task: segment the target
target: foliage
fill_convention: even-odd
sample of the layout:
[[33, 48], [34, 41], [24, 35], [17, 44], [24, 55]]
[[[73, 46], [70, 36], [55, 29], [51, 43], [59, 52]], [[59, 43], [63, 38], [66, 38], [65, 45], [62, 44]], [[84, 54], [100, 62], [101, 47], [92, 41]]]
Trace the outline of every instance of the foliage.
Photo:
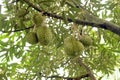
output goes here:
[[[25, 0], [3, 0], [4, 5], [6, 10], [4, 14], [0, 13], [0, 35], [1, 33], [0, 40], [0, 79], [4, 80], [8, 78], [10, 78], [10, 80], [40, 80], [44, 77], [46, 78], [53, 75], [72, 77], [72, 78], [80, 76], [81, 76], [88, 73], [87, 72], [85, 68], [77, 63], [76, 58], [72, 58], [65, 53], [64, 50], [64, 44], [63, 46], [64, 39], [73, 33], [76, 32], [89, 35], [92, 39], [94, 43], [90, 46], [85, 48], [84, 52], [78, 57], [81, 57], [84, 64], [85, 64], [93, 71], [97, 78], [102, 77], [96, 74], [100, 71], [102, 75], [107, 74], [107, 75], [111, 74], [114, 70], [114, 68], [119, 66], [120, 50], [120, 37], [117, 35], [107, 30], [105, 30], [100, 28], [96, 28], [90, 26], [84, 25], [77, 25], [77, 30], [72, 28], [72, 24], [75, 22], [68, 23], [67, 18], [71, 18], [73, 21], [76, 19], [91, 21], [89, 20], [89, 16], [83, 15], [87, 13], [85, 12], [83, 8], [85, 8], [89, 14], [92, 14], [96, 16], [105, 20], [108, 20], [117, 24], [120, 25], [120, 5], [119, 0], [26, 0], [33, 3], [39, 7], [43, 12], [48, 12], [54, 14], [56, 14], [63, 17], [63, 21], [62, 19], [58, 19], [48, 16], [46, 16], [46, 18], [45, 22], [46, 26], [50, 28], [54, 36], [53, 39], [49, 45], [45, 46], [40, 45], [39, 43], [30, 45], [32, 44], [27, 43], [25, 36], [26, 34], [32, 30], [33, 30], [35, 24], [32, 20], [33, 15], [40, 12], [37, 10], [33, 8], [26, 3], [25, 4]], [[22, 12], [22, 16], [17, 16], [21, 14], [19, 11], [23, 9], [27, 11], [23, 14]], [[60, 80], [63, 78], [57, 78], [55, 80]], [[62, 74], [60, 74], [60, 70], [62, 70]], [[93, 22], [96, 20], [92, 20]], [[87, 80], [86, 78], [83, 80]], [[50, 78], [53, 80], [55, 79]], [[43, 16], [45, 16], [44, 13]]]

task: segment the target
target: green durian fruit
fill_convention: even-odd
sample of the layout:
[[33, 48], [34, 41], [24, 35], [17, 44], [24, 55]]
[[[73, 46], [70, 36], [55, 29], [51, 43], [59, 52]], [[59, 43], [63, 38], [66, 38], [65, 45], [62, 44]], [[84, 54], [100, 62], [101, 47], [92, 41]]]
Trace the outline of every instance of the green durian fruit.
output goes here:
[[74, 57], [79, 55], [83, 52], [84, 48], [83, 44], [75, 39], [73, 36], [71, 36], [67, 37], [64, 41], [64, 49], [67, 55], [72, 56]]
[[93, 41], [90, 36], [86, 35], [82, 35], [80, 38], [80, 42], [82, 42], [84, 46], [88, 46], [92, 45], [92, 41]]
[[52, 39], [53, 35], [52, 37], [52, 32], [51, 31], [48, 27], [44, 26], [39, 27], [37, 29], [37, 33], [38, 41], [39, 41], [41, 45], [48, 45]]
[[26, 41], [31, 44], [35, 44], [39, 42], [38, 41], [37, 36], [35, 32], [30, 32], [26, 34]]
[[27, 12], [26, 9], [23, 8], [23, 9], [18, 10], [17, 14], [16, 15], [16, 16], [21, 17], [25, 16]]
[[44, 23], [45, 18], [46, 17], [44, 17], [40, 14], [37, 13], [33, 15], [33, 22], [38, 26], [42, 25], [43, 21]]

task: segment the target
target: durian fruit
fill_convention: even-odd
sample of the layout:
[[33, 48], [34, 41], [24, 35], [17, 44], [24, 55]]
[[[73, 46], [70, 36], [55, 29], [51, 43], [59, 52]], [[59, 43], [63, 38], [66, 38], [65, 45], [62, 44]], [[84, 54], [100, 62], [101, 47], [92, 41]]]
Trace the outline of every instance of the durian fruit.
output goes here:
[[26, 41], [31, 44], [35, 44], [39, 42], [38, 41], [37, 36], [35, 32], [28, 32], [26, 35]]
[[39, 41], [41, 45], [48, 45], [52, 39], [53, 35], [52, 37], [52, 32], [51, 31], [48, 27], [44, 26], [39, 27], [37, 28], [37, 32], [35, 33], [37, 33], [38, 41]]
[[16, 16], [21, 17], [25, 16], [27, 12], [26, 13], [26, 9], [23, 8], [23, 9], [18, 10], [17, 14], [16, 15]]
[[64, 49], [67, 55], [72, 56], [74, 57], [79, 55], [83, 52], [84, 48], [83, 44], [77, 40], [72, 36], [70, 36], [64, 39]]
[[18, 27], [17, 25], [17, 29], [21, 29], [25, 28], [25, 24], [22, 18], [19, 18], [18, 22], [17, 23]]
[[38, 26], [42, 25], [43, 21], [44, 23], [45, 18], [46, 17], [44, 17], [40, 14], [37, 13], [33, 15], [33, 22]]
[[93, 41], [90, 36], [86, 35], [81, 35], [80, 40], [80, 42], [82, 42], [84, 46], [88, 46], [92, 45], [92, 41]]

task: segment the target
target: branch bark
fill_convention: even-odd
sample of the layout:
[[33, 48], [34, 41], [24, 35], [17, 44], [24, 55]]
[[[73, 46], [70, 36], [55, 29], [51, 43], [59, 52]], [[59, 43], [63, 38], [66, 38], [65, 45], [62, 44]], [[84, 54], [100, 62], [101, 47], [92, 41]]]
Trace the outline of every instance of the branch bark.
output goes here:
[[[92, 17], [95, 19], [97, 18], [97, 20], [101, 20], [100, 21], [102, 20], [102, 22], [100, 23], [88, 21], [81, 20], [77, 19], [73, 20], [71, 18], [67, 18], [68, 22], [75, 22], [76, 24], [85, 25], [86, 25], [99, 28], [105, 29], [110, 31], [118, 35], [120, 35], [120, 26], [111, 22], [103, 20], [96, 17]], [[65, 19], [61, 16], [51, 13], [44, 11], [42, 11], [42, 9], [34, 4], [35, 3], [32, 3], [28, 0], [22, 0], [31, 7], [38, 11], [43, 13], [43, 15], [51, 17], [58, 19], [64, 20], [62, 19]]]
[[6, 31], [2, 31], [0, 32], [6, 33], [17, 32], [25, 30], [27, 30], [34, 27], [33, 25], [31, 26], [26, 28], [15, 30]]
[[79, 80], [83, 78], [89, 77], [89, 74], [85, 74], [75, 78], [69, 77], [59, 76], [57, 75], [47, 76], [40, 74], [41, 77], [49, 78], [53, 79], [54, 78], [59, 78], [67, 80]]
[[95, 75], [94, 77], [93, 73], [89, 67], [83, 63], [81, 58], [78, 58], [78, 61], [79, 65], [86, 69], [87, 72], [90, 78], [90, 80], [96, 80]]

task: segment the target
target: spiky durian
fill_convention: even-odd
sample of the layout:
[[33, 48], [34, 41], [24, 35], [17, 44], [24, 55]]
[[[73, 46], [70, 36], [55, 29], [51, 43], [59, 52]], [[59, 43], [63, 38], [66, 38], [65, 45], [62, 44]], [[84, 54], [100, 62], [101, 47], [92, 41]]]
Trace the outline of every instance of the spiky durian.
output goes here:
[[25, 16], [27, 12], [26, 13], [26, 9], [23, 8], [23, 9], [18, 10], [17, 14], [16, 12], [16, 16], [21, 17]]
[[88, 46], [92, 45], [92, 40], [90, 36], [86, 35], [82, 35], [80, 38], [80, 42], [82, 42], [84, 46]]
[[35, 44], [39, 42], [38, 41], [36, 33], [32, 32], [30, 32], [26, 34], [26, 41], [31, 44]]
[[84, 48], [83, 44], [75, 39], [73, 36], [71, 36], [67, 37], [64, 41], [64, 49], [67, 55], [72, 56], [77, 56], [81, 54], [83, 52]]
[[38, 26], [39, 26], [44, 22], [45, 18], [45, 16], [44, 18], [41, 14], [37, 13], [35, 14], [34, 14], [33, 18], [33, 22]]
[[46, 26], [42, 26], [37, 28], [37, 33], [38, 41], [39, 41], [41, 45], [45, 45], [49, 44], [52, 39], [52, 34], [51, 30], [47, 27]]

